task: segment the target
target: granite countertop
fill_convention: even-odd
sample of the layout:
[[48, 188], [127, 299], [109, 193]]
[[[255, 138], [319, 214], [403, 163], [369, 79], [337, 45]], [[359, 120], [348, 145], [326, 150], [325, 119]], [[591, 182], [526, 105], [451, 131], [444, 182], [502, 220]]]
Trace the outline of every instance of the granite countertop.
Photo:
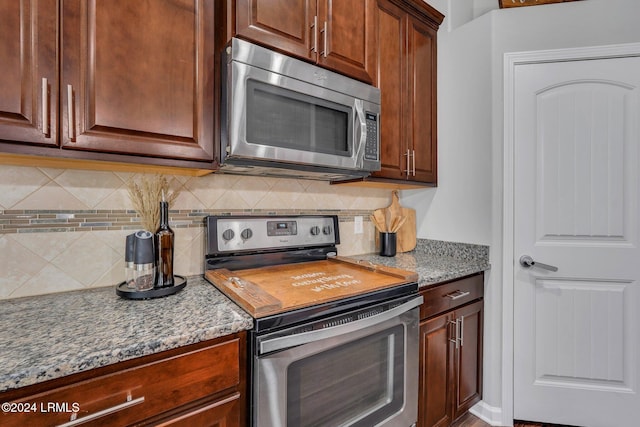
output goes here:
[[126, 300], [117, 296], [114, 287], [109, 287], [1, 301], [0, 310], [2, 325], [0, 332], [0, 392], [139, 357], [253, 328], [252, 318], [201, 277], [188, 277], [187, 286], [177, 294], [152, 300]]
[[373, 263], [417, 272], [419, 276], [419, 288], [421, 288], [459, 278], [490, 269], [489, 258], [489, 246], [422, 239], [418, 239], [416, 248], [412, 252], [400, 253], [393, 257], [386, 257], [375, 254], [367, 254], [352, 256], [351, 258], [368, 261]]
[[[186, 345], [227, 335], [252, 328], [254, 323], [251, 317], [200, 276], [188, 277], [188, 284], [180, 293], [163, 298], [148, 300], [127, 300], [116, 296], [114, 287], [109, 287], [0, 301], [0, 314], [3, 326], [0, 330], [0, 392], [33, 384]], [[489, 269], [489, 248], [485, 246], [419, 239], [415, 250], [392, 257], [383, 257], [376, 254], [367, 254], [350, 257], [379, 264], [418, 272], [420, 287], [455, 279]]]

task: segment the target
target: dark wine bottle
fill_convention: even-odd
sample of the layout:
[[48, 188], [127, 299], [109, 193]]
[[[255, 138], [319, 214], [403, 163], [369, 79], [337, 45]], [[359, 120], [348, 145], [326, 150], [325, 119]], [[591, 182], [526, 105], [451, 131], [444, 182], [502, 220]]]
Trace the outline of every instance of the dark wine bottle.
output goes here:
[[164, 201], [160, 201], [160, 225], [155, 234], [157, 257], [157, 276], [156, 287], [165, 287], [174, 286], [173, 262], [174, 250], [174, 233], [169, 226], [168, 202]]

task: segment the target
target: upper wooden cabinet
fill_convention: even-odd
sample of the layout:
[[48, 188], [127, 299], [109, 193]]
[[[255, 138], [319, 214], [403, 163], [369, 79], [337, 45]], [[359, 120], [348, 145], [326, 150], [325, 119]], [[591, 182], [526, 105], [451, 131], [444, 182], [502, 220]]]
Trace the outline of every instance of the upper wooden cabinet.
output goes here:
[[107, 2], [89, 2], [78, 0], [62, 1], [61, 77], [61, 144], [64, 148], [198, 160], [213, 160], [214, 125], [214, 18], [213, 1], [187, 0], [133, 2], [127, 0], [111, 0]]
[[21, 142], [49, 145], [57, 145], [58, 76], [56, 60], [57, 50], [56, 34], [57, 28], [56, 0], [28, 1], [0, 0], [0, 62], [2, 69], [0, 76], [0, 139]]
[[369, 83], [376, 81], [376, 48], [377, 40], [375, 0], [299, 0], [295, 1], [275, 0], [238, 0], [228, 3], [233, 17], [231, 35], [237, 36], [296, 57], [316, 63], [321, 66]]
[[[181, 160], [214, 163], [216, 89], [214, 0], [183, 0], [132, 2], [127, 0], [102, 2], [42, 0], [23, 1], [0, 0], [0, 59], [4, 71], [0, 79], [0, 140], [11, 141], [2, 145], [2, 151], [50, 156], [73, 157], [118, 161], [117, 155], [129, 155], [128, 161], [139, 159], [162, 159]], [[32, 144], [62, 147], [63, 151], [28, 148], [23, 148]]]
[[437, 51], [437, 30], [444, 17], [437, 11], [421, 1], [405, 0], [378, 0], [378, 43], [377, 47], [378, 73], [376, 83], [381, 90], [382, 103], [381, 108], [381, 170], [372, 174], [372, 179], [392, 180], [433, 185], [437, 184]]

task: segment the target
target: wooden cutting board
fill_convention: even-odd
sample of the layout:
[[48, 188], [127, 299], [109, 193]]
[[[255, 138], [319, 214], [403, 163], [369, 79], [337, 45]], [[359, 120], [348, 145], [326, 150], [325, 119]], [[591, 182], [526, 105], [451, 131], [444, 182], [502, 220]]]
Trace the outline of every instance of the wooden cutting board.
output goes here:
[[389, 267], [359, 262], [345, 257], [335, 257], [324, 260], [233, 271], [225, 269], [210, 270], [205, 272], [205, 278], [236, 303], [255, 318], [259, 318], [288, 311], [354, 296], [407, 283], [417, 282], [418, 277], [417, 273]]
[[[406, 221], [397, 232], [397, 247], [396, 252], [399, 253], [408, 252], [414, 249], [416, 246], [417, 241], [416, 236], [416, 213], [414, 209], [403, 207], [400, 205], [399, 200], [398, 191], [394, 190], [392, 193], [392, 202], [388, 207], [379, 209], [373, 212], [381, 212], [387, 220], [387, 228], [390, 225], [394, 217], [401, 216], [405, 217]], [[376, 243], [378, 240], [378, 236], [376, 236]]]

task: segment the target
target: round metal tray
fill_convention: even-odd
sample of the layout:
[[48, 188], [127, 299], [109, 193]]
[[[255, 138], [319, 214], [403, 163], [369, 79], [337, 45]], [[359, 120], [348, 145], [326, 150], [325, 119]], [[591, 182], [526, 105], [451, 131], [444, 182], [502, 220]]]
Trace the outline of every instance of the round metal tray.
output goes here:
[[177, 293], [185, 287], [187, 283], [187, 279], [184, 276], [174, 275], [174, 279], [175, 285], [170, 287], [154, 288], [144, 291], [137, 291], [126, 286], [126, 282], [119, 283], [116, 287], [116, 293], [117, 295], [126, 299], [132, 299], [136, 300], [158, 298], [163, 297]]

